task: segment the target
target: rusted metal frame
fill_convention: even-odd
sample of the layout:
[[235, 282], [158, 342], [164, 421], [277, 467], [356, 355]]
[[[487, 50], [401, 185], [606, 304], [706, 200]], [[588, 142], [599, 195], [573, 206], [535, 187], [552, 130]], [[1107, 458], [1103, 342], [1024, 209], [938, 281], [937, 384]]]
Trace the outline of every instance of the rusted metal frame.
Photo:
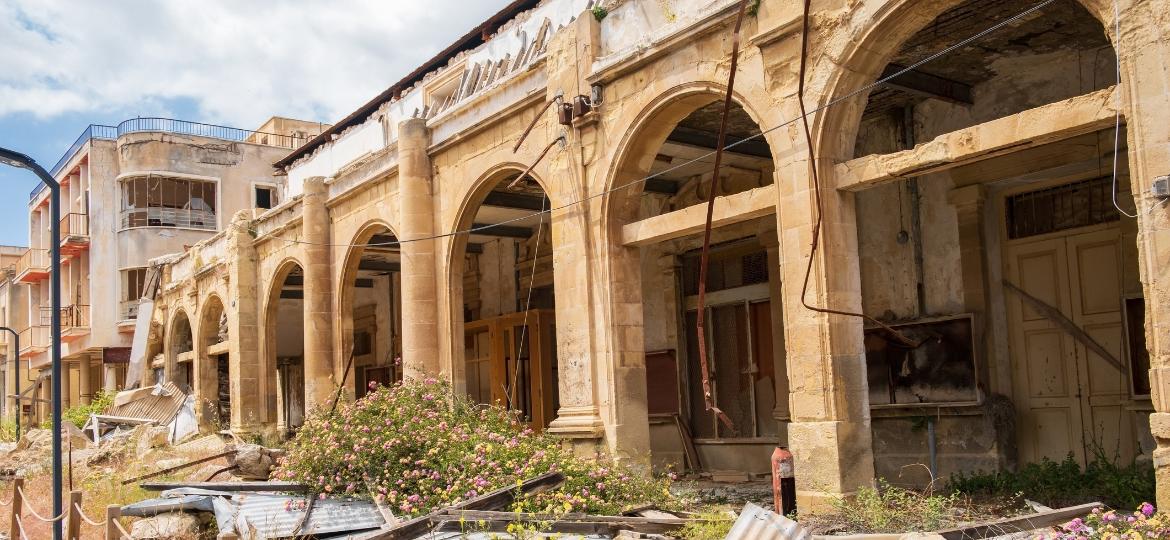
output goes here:
[[526, 128], [517, 141], [512, 149], [513, 153], [517, 152], [530, 133], [535, 127], [538, 122], [552, 105], [563, 100], [563, 92], [558, 92], [553, 98], [546, 100], [545, 104]]
[[719, 183], [719, 172], [721, 167], [729, 114], [731, 107], [741, 39], [740, 32], [748, 0], [740, 0], [733, 35], [732, 49], [728, 82], [715, 152], [711, 187], [708, 193], [703, 245], [701, 253], [696, 318], [696, 330], [705, 409], [713, 412], [720, 421], [734, 434], [738, 432], [728, 416], [715, 405], [711, 389], [705, 330], [705, 298], [714, 205]]
[[806, 143], [809, 153], [808, 159], [817, 215], [813, 230], [810, 251], [801, 291], [801, 303], [807, 309], [820, 313], [862, 318], [880, 327], [898, 342], [913, 349], [918, 348], [923, 342], [912, 340], [885, 323], [865, 314], [816, 306], [808, 302], [807, 295], [811, 272], [820, 243], [820, 237], [823, 225], [823, 205], [817, 165], [804, 97], [807, 63], [809, 18], [811, 0], [804, 0], [802, 18], [802, 33], [797, 96]]

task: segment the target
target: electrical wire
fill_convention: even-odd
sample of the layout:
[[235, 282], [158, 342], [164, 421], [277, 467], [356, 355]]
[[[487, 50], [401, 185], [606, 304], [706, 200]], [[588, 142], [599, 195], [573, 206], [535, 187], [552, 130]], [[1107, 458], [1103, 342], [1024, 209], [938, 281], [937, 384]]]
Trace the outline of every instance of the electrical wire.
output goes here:
[[[975, 34], [909, 65], [885, 77], [858, 88], [774, 126], [726, 145], [722, 150], [729, 150], [791, 125], [887, 83], [955, 51], [963, 48], [1052, 4], [1055, 0], [1043, 0], [1036, 4]], [[654, 179], [704, 160], [715, 155], [717, 151], [713, 150], [658, 172], [558, 206], [491, 224], [418, 238], [360, 244], [340, 243], [320, 243], [281, 237], [274, 234], [267, 237], [272, 239], [294, 244], [349, 248], [391, 247], [413, 242], [440, 239], [461, 235], [470, 235], [529, 219], [533, 217], [566, 209]], [[259, 235], [259, 231], [249, 227], [244, 231]]]

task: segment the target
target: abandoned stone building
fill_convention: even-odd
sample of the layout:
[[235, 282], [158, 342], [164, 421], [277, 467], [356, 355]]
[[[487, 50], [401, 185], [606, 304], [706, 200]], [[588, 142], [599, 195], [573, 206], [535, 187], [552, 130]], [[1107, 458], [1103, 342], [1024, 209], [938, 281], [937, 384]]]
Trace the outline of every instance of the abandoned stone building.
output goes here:
[[[143, 383], [160, 376], [193, 389], [203, 425], [286, 436], [341, 386], [351, 396], [404, 377], [438, 376], [482, 402], [505, 402], [532, 424], [587, 450], [710, 472], [765, 473], [775, 444], [792, 449], [800, 504], [815, 506], [881, 478], [912, 484], [962, 471], [1002, 469], [1047, 458], [1152, 460], [1158, 471], [1162, 506], [1170, 501], [1170, 317], [1166, 178], [1170, 170], [1169, 4], [1164, 0], [872, 0], [812, 2], [805, 54], [802, 3], [762, 0], [746, 19], [728, 123], [730, 147], [718, 179], [710, 171], [727, 88], [737, 1], [624, 0], [594, 10], [588, 0], [519, 0], [274, 166], [289, 196], [273, 209], [238, 212], [225, 230], [177, 255], [158, 259], [147, 359], [158, 358], [161, 373], [143, 370]], [[717, 190], [706, 314], [713, 400], [732, 420], [729, 428], [704, 407], [695, 328], [698, 257], [709, 190]], [[809, 111], [807, 140], [799, 98]]]

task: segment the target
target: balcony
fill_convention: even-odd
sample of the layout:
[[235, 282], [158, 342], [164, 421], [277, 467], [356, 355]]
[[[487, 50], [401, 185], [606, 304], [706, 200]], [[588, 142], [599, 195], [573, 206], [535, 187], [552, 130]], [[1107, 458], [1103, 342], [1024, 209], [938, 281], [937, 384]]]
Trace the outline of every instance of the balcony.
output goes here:
[[[77, 304], [62, 307], [60, 311], [61, 325], [61, 340], [67, 342], [89, 334], [90, 330], [90, 306]], [[40, 307], [40, 326], [49, 327], [53, 311], [51, 307]]]
[[50, 329], [49, 325], [37, 325], [28, 327], [18, 332], [20, 343], [20, 349], [19, 353], [21, 357], [30, 357], [46, 352], [50, 345]]
[[137, 299], [133, 300], [124, 300], [120, 302], [118, 315], [120, 322], [136, 320], [138, 315], [139, 307], [142, 301], [141, 299]]
[[48, 277], [50, 272], [49, 250], [32, 248], [26, 251], [17, 262], [15, 266], [15, 278], [18, 282], [27, 283], [35, 283]]
[[90, 241], [89, 234], [89, 224], [88, 215], [84, 213], [69, 213], [63, 217], [60, 221], [61, 250], [64, 255], [73, 256], [88, 249]]

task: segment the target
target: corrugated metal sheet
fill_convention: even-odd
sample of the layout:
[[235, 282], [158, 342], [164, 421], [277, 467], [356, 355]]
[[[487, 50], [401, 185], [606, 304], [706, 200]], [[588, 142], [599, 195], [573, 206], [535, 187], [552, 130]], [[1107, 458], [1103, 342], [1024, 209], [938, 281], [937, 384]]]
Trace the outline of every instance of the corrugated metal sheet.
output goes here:
[[159, 392], [157, 387], [132, 391], [137, 393], [124, 403], [120, 404], [121, 399], [116, 399], [115, 404], [106, 410], [103, 414], [114, 416], [155, 420], [160, 425], [168, 425], [179, 411], [188, 396], [172, 383], [168, 381]]
[[303, 518], [308, 501], [307, 497], [256, 493], [236, 494], [232, 499], [238, 509], [237, 531], [255, 531], [254, 538], [261, 539], [299, 538], [306, 535], [324, 535], [335, 533], [353, 532], [380, 528], [385, 522], [375, 505], [369, 501], [353, 501], [333, 499], [315, 500], [309, 517], [298, 532], [297, 526]]
[[812, 536], [795, 521], [748, 502], [724, 540], [810, 540]]

